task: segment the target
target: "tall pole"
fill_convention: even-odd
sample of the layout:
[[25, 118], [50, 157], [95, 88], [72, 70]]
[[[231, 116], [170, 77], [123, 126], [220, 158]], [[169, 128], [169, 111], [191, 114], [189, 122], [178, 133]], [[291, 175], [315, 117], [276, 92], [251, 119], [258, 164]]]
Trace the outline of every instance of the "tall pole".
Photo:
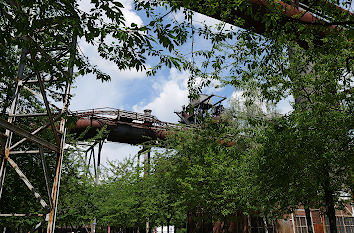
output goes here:
[[[60, 123], [60, 127], [59, 131], [61, 135], [59, 152], [57, 154], [57, 158], [55, 174], [52, 191], [52, 201], [53, 207], [49, 213], [48, 220], [47, 233], [51, 233], [54, 232], [56, 219], [57, 209], [59, 193], [60, 184], [62, 172], [62, 167], [64, 151], [66, 131], [65, 126], [66, 121], [64, 117], [62, 117]], [[67, 111], [69, 103], [69, 97], [73, 73], [75, 56], [76, 56], [77, 37], [74, 33], [73, 37], [70, 52], [69, 66], [67, 74], [67, 79], [65, 94], [63, 101], [63, 107], [61, 111], [61, 115]]]
[[[145, 147], [144, 146], [142, 150], [144, 161], [144, 177], [148, 175], [149, 174], [150, 166], [150, 159], [151, 153], [150, 155], [150, 150], [149, 150]], [[147, 219], [146, 222], [146, 233], [150, 233], [150, 228], [149, 219]]]
[[[26, 62], [27, 49], [23, 48], [21, 52], [17, 75], [17, 82], [13, 100], [12, 101], [11, 107], [9, 112], [9, 116], [7, 121], [8, 123], [12, 123], [15, 119], [14, 115], [16, 115], [18, 101], [19, 97], [19, 93], [21, 89], [23, 76]], [[13, 132], [6, 129], [5, 136], [7, 138], [6, 142], [4, 146], [4, 150], [0, 152], [1, 157], [0, 174], [0, 199], [1, 199], [4, 182], [6, 173], [6, 162], [9, 155], [9, 146], [10, 148]]]
[[[71, 80], [73, 73], [73, 67], [76, 54], [76, 36], [74, 36], [71, 45], [68, 71], [62, 71], [67, 76], [66, 85], [63, 101], [63, 106], [58, 115], [54, 116], [51, 111], [52, 104], [49, 103], [46, 92], [44, 82], [49, 80], [41, 79], [41, 70], [37, 60], [38, 51], [29, 51], [25, 48], [22, 49], [16, 80], [17, 83], [9, 112], [7, 121], [0, 119], [0, 127], [5, 129], [6, 144], [2, 139], [0, 153], [1, 157], [0, 172], [0, 197], [1, 199], [5, 179], [7, 161], [35, 197], [40, 203], [45, 212], [40, 214], [22, 213], [0, 213], [0, 217], [4, 217], [19, 216], [23, 217], [30, 216], [43, 216], [46, 218], [34, 227], [32, 231], [35, 231], [48, 220], [47, 232], [54, 232], [57, 207], [64, 150], [65, 140], [65, 120], [62, 115], [68, 110]], [[44, 176], [46, 183], [49, 205], [32, 184], [20, 167], [11, 157], [12, 154], [40, 154], [44, 172]], [[19, 113], [17, 108], [21, 95], [21, 89], [25, 89], [31, 94], [43, 101], [45, 108], [45, 112]], [[26, 118], [31, 117], [48, 117], [48, 121], [34, 131], [30, 132], [15, 124], [15, 120], [18, 116]], [[57, 162], [52, 192], [50, 196], [50, 188], [48, 174], [45, 163], [44, 148], [57, 155]], [[32, 80], [28, 77], [24, 78], [24, 73], [26, 61], [29, 53], [33, 63], [33, 70], [37, 78]], [[54, 145], [37, 134], [48, 128], [49, 126], [57, 144]], [[35, 145], [36, 150], [31, 150], [26, 146], [27, 149], [18, 149], [25, 141], [29, 141], [32, 148]], [[44, 49], [39, 46], [39, 51], [42, 57], [46, 57], [49, 59], [53, 59]], [[40, 94], [30, 88], [35, 84], [40, 87]], [[17, 142], [12, 143], [14, 133], [20, 138]], [[36, 43], [30, 36], [25, 37], [29, 42]], [[60, 120], [59, 127], [59, 134], [55, 122]], [[50, 81], [57, 81], [53, 77]]]
[[[100, 140], [98, 144], [97, 162], [97, 166], [96, 164], [93, 165], [96, 167], [95, 172], [95, 184], [98, 185], [99, 183], [100, 170], [101, 158], [101, 154], [103, 146], [104, 140]], [[95, 233], [96, 231], [97, 222], [97, 218], [96, 217], [93, 219], [93, 223], [91, 225], [91, 233]], [[93, 152], [94, 151], [94, 147], [92, 147]], [[95, 156], [95, 153], [93, 153], [93, 156]], [[95, 163], [95, 159], [93, 159], [94, 163]], [[109, 230], [111, 229], [109, 228], [108, 228]]]

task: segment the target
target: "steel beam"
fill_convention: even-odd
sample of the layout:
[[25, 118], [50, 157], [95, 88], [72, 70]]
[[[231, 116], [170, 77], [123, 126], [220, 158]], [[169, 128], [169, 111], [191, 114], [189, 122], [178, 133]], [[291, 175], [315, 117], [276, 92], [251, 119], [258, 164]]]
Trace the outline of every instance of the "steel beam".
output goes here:
[[[23, 79], [23, 75], [28, 52], [25, 48], [22, 51], [20, 61], [18, 67], [17, 84], [15, 93], [10, 100], [12, 103], [9, 113], [8, 121], [0, 120], [0, 128], [5, 128], [7, 139], [5, 146], [1, 143], [5, 148], [0, 149], [0, 199], [5, 175], [6, 162], [8, 161], [22, 180], [46, 210], [46, 214], [0, 214], [0, 216], [10, 217], [13, 216], [17, 217], [22, 216], [39, 216], [46, 217], [41, 223], [37, 224], [31, 232], [36, 230], [48, 220], [47, 232], [54, 232], [55, 228], [55, 223], [63, 161], [65, 138], [65, 120], [62, 116], [67, 112], [70, 98], [70, 89], [72, 81], [76, 52], [77, 36], [73, 34], [72, 44], [67, 48], [71, 47], [70, 51], [64, 51], [58, 55], [62, 57], [70, 52], [69, 64], [67, 72], [60, 66], [56, 66], [67, 78], [64, 94], [63, 107], [59, 108], [48, 101], [44, 82], [51, 81], [59, 81], [54, 77], [45, 77], [40, 69], [34, 69], [33, 73], [36, 77], [29, 76]], [[49, 202], [49, 206], [35, 189], [28, 179], [20, 169], [16, 163], [10, 157], [10, 155], [27, 154], [33, 153], [40, 153], [43, 170], [43, 175], [45, 180]], [[46, 113], [40, 113], [36, 112], [23, 114], [17, 112], [17, 106], [21, 93], [22, 88], [28, 91], [44, 103]], [[47, 115], [49, 119], [48, 123], [43, 125], [30, 133], [13, 123], [17, 117], [42, 117]], [[52, 188], [50, 187], [48, 171], [46, 165], [43, 147], [56, 153], [57, 160]], [[56, 48], [44, 48], [30, 37], [26, 36], [25, 40], [35, 44], [34, 48], [38, 48], [30, 51], [32, 60], [36, 57], [38, 52], [44, 57], [55, 62], [58, 56], [53, 57], [46, 51], [56, 51]], [[50, 126], [57, 145], [55, 145], [35, 134], [42, 131]], [[19, 146], [27, 140], [36, 143], [26, 150], [20, 149], [13, 151], [13, 149]], [[13, 132], [21, 137], [18, 142], [12, 143]], [[30, 88], [30, 86], [38, 83], [40, 94]], [[60, 119], [59, 131], [54, 123]], [[51, 110], [53, 106], [56, 110], [54, 115]], [[34, 59], [34, 65], [39, 64]]]
[[[22, 83], [22, 78], [23, 78], [26, 61], [27, 50], [26, 48], [22, 48], [21, 53], [17, 74], [17, 80], [18, 80], [15, 91], [14, 96], [12, 100], [11, 106], [9, 114], [15, 114], [16, 112], [17, 106], [20, 90]], [[1, 143], [1, 149], [0, 154], [2, 154], [0, 168], [0, 199], [1, 199], [4, 181], [5, 181], [6, 169], [6, 162], [7, 162], [6, 158], [9, 154], [6, 154], [6, 150], [11, 144], [12, 136], [12, 132], [6, 129], [5, 134], [7, 138], [5, 146], [3, 140]], [[14, 121], [15, 117], [8, 117], [8, 123], [10, 124]]]
[[91, 155], [93, 159], [94, 171], [95, 181], [97, 185], [97, 179], [98, 181], [97, 176], [98, 178], [97, 174], [98, 174], [97, 170], [96, 159], [95, 152], [94, 148], [92, 148]]
[[44, 219], [44, 220], [36, 225], [29, 233], [33, 233], [37, 231], [46, 221], [46, 219]]
[[[54, 180], [52, 188], [52, 203], [53, 207], [48, 214], [48, 218], [47, 233], [53, 233], [55, 229], [56, 218], [58, 201], [60, 184], [62, 172], [62, 167], [64, 151], [65, 140], [66, 132], [65, 126], [66, 120], [62, 117], [60, 124], [61, 139], [59, 148], [60, 150], [57, 156], [57, 160], [55, 173]], [[77, 35], [74, 34], [73, 37], [71, 46], [70, 51], [69, 65], [67, 75], [67, 81], [66, 85], [64, 98], [63, 103], [63, 107], [61, 111], [61, 114], [65, 113], [68, 108], [70, 95], [71, 81], [73, 76], [74, 66], [74, 62], [76, 54], [77, 39]]]
[[38, 154], [41, 152], [38, 150], [28, 150], [24, 151], [10, 151], [9, 154], [11, 155], [26, 154]]
[[1, 214], [0, 212], [0, 217], [22, 217], [33, 216], [37, 216], [42, 217], [40, 216], [45, 216], [45, 214], [21, 214], [17, 213]]
[[[62, 172], [62, 165], [64, 152], [65, 134], [65, 130], [64, 128], [64, 133], [62, 134], [61, 143], [62, 141], [61, 147], [61, 151], [57, 155], [57, 160], [55, 174], [54, 180], [52, 188], [52, 196], [51, 194], [52, 199], [52, 203], [53, 207], [50, 211], [48, 216], [48, 220], [47, 233], [53, 233], [55, 229], [56, 216], [57, 210], [58, 201], [60, 184]], [[63, 124], [62, 125], [63, 128], [65, 125], [65, 119]]]
[[[52, 78], [44, 78], [43, 77], [42, 82], [55, 82], [59, 80], [56, 78], [50, 79]], [[26, 83], [32, 84], [33, 83], [38, 83], [39, 81], [35, 79], [29, 79], [31, 80], [27, 80]]]
[[24, 114], [26, 113], [20, 114], [12, 114], [8, 116], [12, 117], [38, 117], [43, 116], [47, 116], [49, 115], [45, 112], [41, 113], [32, 113]]
[[51, 210], [53, 206], [52, 204], [51, 193], [50, 189], [51, 189], [49, 181], [48, 171], [47, 166], [45, 160], [43, 149], [40, 145], [39, 149], [40, 147], [40, 153], [42, 165], [44, 177], [45, 179], [47, 193], [50, 205]]
[[[38, 128], [31, 133], [33, 135], [34, 135], [42, 131], [50, 126], [50, 123], [48, 123]], [[27, 138], [24, 138], [22, 139], [11, 146], [10, 145], [10, 150], [12, 150], [24, 142], [27, 141]], [[56, 121], [60, 119], [62, 117], [62, 113], [60, 113], [54, 120]]]
[[104, 140], [100, 140], [98, 150], [97, 165], [97, 170], [96, 179], [98, 183], [99, 181], [100, 170], [101, 158], [101, 154], [103, 146]]
[[13, 124], [8, 122], [1, 119], [0, 120], [0, 127], [2, 127], [13, 132], [18, 135], [24, 137], [33, 142], [43, 146], [44, 147], [52, 151], [57, 152], [58, 152], [58, 148], [54, 145], [47, 141], [39, 137], [28, 132]]
[[1, 159], [0, 160], [0, 200], [1, 198], [3, 185], [6, 172], [6, 168], [5, 149], [5, 141], [3, 135], [0, 135], [0, 155]]
[[0, 167], [0, 199], [1, 199], [3, 187], [4, 185], [4, 181], [6, 173], [6, 162], [5, 155], [2, 155]]
[[31, 191], [34, 195], [36, 198], [45, 209], [49, 209], [48, 205], [47, 204], [37, 191], [36, 191], [34, 187], [30, 182], [23, 172], [20, 170], [18, 166], [11, 158], [7, 157], [7, 160], [14, 169], [18, 175], [19, 175], [21, 179], [25, 184]]
[[53, 118], [50, 107], [49, 108], [49, 103], [47, 98], [45, 89], [43, 83], [40, 73], [36, 69], [36, 74], [38, 81], [40, 89], [44, 102], [45, 106], [48, 116], [49, 120], [54, 136], [54, 137], [56, 141], [57, 147], [61, 146], [60, 145], [60, 140], [54, 124]]

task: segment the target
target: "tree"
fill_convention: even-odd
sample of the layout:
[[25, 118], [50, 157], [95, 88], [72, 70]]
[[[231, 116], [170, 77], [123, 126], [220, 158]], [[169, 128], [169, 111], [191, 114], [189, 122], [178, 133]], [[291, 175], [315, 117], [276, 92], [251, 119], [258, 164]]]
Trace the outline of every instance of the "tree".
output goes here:
[[260, 172], [259, 176], [266, 192], [274, 192], [273, 200], [269, 202], [276, 206], [294, 208], [300, 203], [307, 208], [322, 208], [330, 220], [335, 227], [335, 207], [341, 208], [343, 201], [339, 198], [342, 192], [348, 193], [352, 193], [352, 170], [353, 164], [351, 156], [353, 152], [351, 147], [352, 139], [351, 131], [353, 124], [349, 112], [326, 108], [315, 106], [311, 110], [305, 111], [296, 111], [291, 115], [283, 118], [271, 123], [266, 135], [264, 147], [259, 159], [259, 163]]
[[[201, 77], [204, 85], [209, 85], [212, 79], [220, 80], [223, 85], [231, 85], [238, 89], [254, 90], [259, 88], [264, 98], [275, 103], [288, 96], [292, 96], [296, 99], [295, 110], [290, 117], [278, 120], [279, 125], [285, 124], [284, 134], [277, 131], [265, 131], [264, 137], [273, 139], [264, 141], [267, 151], [260, 152], [271, 162], [267, 165], [258, 164], [260, 171], [271, 171], [272, 166], [280, 166], [274, 170], [283, 171], [290, 167], [294, 174], [305, 174], [310, 180], [314, 179], [316, 184], [312, 186], [306, 181], [300, 181], [278, 173], [277, 179], [264, 178], [266, 183], [279, 191], [291, 187], [293, 198], [291, 203], [274, 195], [271, 202], [265, 198], [268, 211], [279, 209], [279, 205], [286, 209], [290, 206], [300, 204], [322, 206], [330, 220], [331, 232], [336, 233], [334, 205], [340, 201], [335, 195], [344, 190], [353, 191], [347, 188], [352, 178], [352, 164], [348, 160], [352, 152], [352, 135], [353, 123], [351, 118], [353, 106], [353, 77], [352, 73], [353, 67], [351, 60], [353, 56], [352, 29], [352, 15], [342, 11], [325, 1], [308, 1], [309, 10], [319, 10], [328, 18], [329, 22], [318, 20], [307, 22], [301, 21], [302, 14], [297, 14], [284, 18], [284, 12], [297, 6], [291, 6], [285, 10], [282, 4], [276, 1], [264, 1], [264, 11], [257, 11], [255, 7], [250, 7], [247, 1], [186, 1], [182, 2], [170, 1], [173, 9], [183, 6], [220, 19], [226, 22], [245, 28], [246, 30], [225, 31], [222, 23], [216, 32], [206, 26], [198, 28], [190, 24], [190, 39], [199, 34], [212, 42], [211, 49], [193, 51], [192, 60], [181, 52], [175, 52], [184, 65], [191, 72], [190, 83], [196, 82], [197, 77]], [[279, 146], [285, 141], [290, 151], [285, 151]], [[290, 157], [280, 158], [281, 152], [289, 154]], [[186, 19], [192, 19], [193, 13], [187, 12]], [[296, 158], [302, 158], [299, 163], [291, 164]], [[202, 57], [205, 62], [194, 62]], [[320, 199], [312, 198], [315, 193]], [[350, 5], [350, 0], [342, 3]], [[248, 22], [258, 22], [251, 26]], [[314, 157], [309, 156], [310, 151]], [[201, 91], [199, 86], [196, 91]]]
[[[179, 205], [184, 206], [187, 216], [192, 216], [206, 224], [211, 225], [217, 221], [229, 222], [237, 213], [241, 213], [254, 215], [259, 214], [260, 209], [258, 200], [261, 196], [258, 192], [261, 186], [257, 184], [257, 177], [252, 173], [259, 145], [255, 139], [261, 131], [263, 125], [253, 125], [265, 116], [261, 108], [254, 103], [244, 108], [238, 108], [237, 104], [233, 104], [233, 109], [226, 113], [222, 119], [217, 121], [211, 118], [206, 118], [200, 127], [178, 129], [169, 135], [167, 141], [163, 144], [168, 149], [153, 161], [158, 165], [153, 171], [163, 177], [161, 187], [172, 184], [166, 188], [168, 202], [173, 201], [175, 202], [165, 204], [172, 207]], [[248, 122], [252, 116], [253, 124]], [[248, 98], [249, 102], [253, 98]]]
[[[180, 200], [174, 190], [169, 190], [175, 186], [166, 180], [168, 173], [158, 171], [162, 169], [166, 169], [166, 167], [156, 163], [151, 164], [152, 168], [150, 173], [143, 175], [144, 168], [140, 165], [136, 163], [136, 158], [132, 157], [120, 162], [119, 161], [111, 162], [104, 174], [106, 178], [102, 179], [95, 192], [94, 199], [98, 226], [113, 226], [118, 229], [139, 229], [141, 232], [146, 226], [147, 221], [151, 227], [174, 224], [183, 224], [185, 220], [185, 214], [183, 211], [183, 207], [178, 204]], [[176, 180], [169, 180], [172, 182]]]
[[81, 227], [90, 225], [97, 212], [97, 207], [96, 198], [98, 197], [99, 189], [95, 185], [94, 176], [89, 175], [91, 169], [85, 164], [84, 158], [76, 151], [71, 149], [67, 152], [64, 164], [63, 174], [60, 192], [60, 201], [58, 207], [58, 214], [57, 225], [62, 227], [66, 226], [70, 226], [75, 233]]
[[156, 218], [155, 223], [156, 226], [167, 226], [167, 230], [169, 233], [169, 226], [174, 226], [176, 229], [185, 228], [186, 219], [187, 213], [187, 207], [181, 195], [181, 185], [178, 185], [179, 173], [176, 169], [173, 159], [172, 161], [168, 158], [166, 158], [164, 153], [160, 153], [156, 152], [152, 158], [150, 167], [149, 172], [144, 179], [151, 179], [147, 184], [151, 188], [147, 195], [149, 196], [148, 200], [155, 200], [153, 203], [154, 217]]
[[143, 190], [143, 181], [140, 175], [142, 171], [133, 160], [129, 158], [123, 162], [112, 163], [108, 169], [111, 174], [107, 180], [103, 182], [100, 186], [105, 188], [101, 192], [102, 194], [98, 200], [98, 224], [109, 224], [121, 228], [138, 228], [142, 229], [145, 227], [144, 208], [143, 204], [144, 200]]

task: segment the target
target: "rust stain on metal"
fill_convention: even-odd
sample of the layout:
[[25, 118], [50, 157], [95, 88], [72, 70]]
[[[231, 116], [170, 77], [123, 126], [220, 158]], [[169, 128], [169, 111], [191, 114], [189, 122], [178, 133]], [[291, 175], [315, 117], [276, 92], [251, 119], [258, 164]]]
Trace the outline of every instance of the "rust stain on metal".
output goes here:
[[54, 221], [55, 209], [57, 200], [56, 199], [57, 190], [58, 186], [58, 179], [60, 164], [60, 154], [58, 154], [58, 156], [56, 168], [56, 172], [53, 184], [52, 193], [52, 199], [53, 207], [50, 212], [49, 214], [48, 225], [47, 233], [51, 233], [52, 232], [52, 228]]
[[9, 148], [6, 148], [5, 153], [5, 157], [6, 159], [9, 158], [10, 150]]

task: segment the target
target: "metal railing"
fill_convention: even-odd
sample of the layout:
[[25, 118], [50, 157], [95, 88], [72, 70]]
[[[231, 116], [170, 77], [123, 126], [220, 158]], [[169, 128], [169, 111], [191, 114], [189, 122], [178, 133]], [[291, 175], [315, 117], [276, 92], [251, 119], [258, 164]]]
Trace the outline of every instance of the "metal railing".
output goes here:
[[135, 123], [143, 123], [147, 122], [152, 123], [153, 126], [168, 127], [176, 127], [177, 124], [166, 122], [161, 121], [156, 117], [152, 115], [147, 115], [142, 113], [107, 107], [103, 108], [89, 109], [85, 110], [71, 111], [71, 115], [83, 119], [81, 118], [99, 119], [114, 124], [128, 120], [130, 120]]

